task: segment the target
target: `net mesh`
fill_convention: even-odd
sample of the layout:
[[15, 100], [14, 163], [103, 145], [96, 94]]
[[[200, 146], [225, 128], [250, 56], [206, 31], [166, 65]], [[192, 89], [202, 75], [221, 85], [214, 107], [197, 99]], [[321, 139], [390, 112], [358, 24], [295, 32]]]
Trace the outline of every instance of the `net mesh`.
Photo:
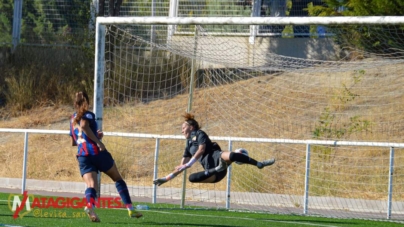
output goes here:
[[[227, 36], [228, 31], [245, 30], [250, 26], [190, 26], [176, 25], [177, 31], [187, 27], [194, 35], [176, 34], [172, 36], [167, 35], [168, 26], [156, 25], [117, 26], [112, 25], [107, 28], [105, 63], [105, 105], [103, 121], [105, 131], [141, 133], [181, 136], [182, 115], [188, 110], [195, 114], [203, 129], [212, 137], [219, 136], [263, 139], [268, 138], [305, 140], [335, 140], [379, 142], [400, 142], [403, 135], [403, 79], [400, 75], [404, 68], [402, 42], [403, 28], [398, 26], [327, 26], [330, 36], [322, 37], [317, 34], [308, 39], [299, 39], [256, 37], [254, 44], [249, 43], [249, 36]], [[390, 151], [388, 147], [366, 146], [332, 146], [312, 145], [311, 149], [308, 197], [308, 213], [321, 216], [382, 219], [386, 217], [389, 179]], [[301, 213], [304, 207], [306, 144], [297, 144], [233, 141], [232, 148], [244, 147], [253, 158], [260, 161], [274, 156], [277, 160], [275, 165], [261, 170], [249, 165], [231, 165], [230, 208], [279, 213]], [[130, 138], [108, 137], [107, 141], [124, 177], [132, 187], [131, 195], [148, 198], [152, 196], [153, 165], [156, 141], [142, 138]], [[186, 206], [225, 208], [227, 183], [224, 179], [217, 184], [186, 184]], [[172, 139], [159, 139], [158, 177], [167, 176], [180, 162], [185, 144], [184, 140]], [[402, 149], [396, 147], [394, 161], [392, 219], [402, 219], [403, 191], [403, 180]], [[179, 204], [181, 197], [182, 177], [178, 177], [157, 189], [158, 206], [164, 207], [168, 204]], [[230, 149], [227, 141], [217, 141], [224, 150]], [[197, 163], [187, 174], [203, 170]], [[317, 25], [308, 25], [314, 30]], [[190, 96], [190, 85], [194, 89]], [[115, 188], [111, 186], [110, 191], [114, 192]]]

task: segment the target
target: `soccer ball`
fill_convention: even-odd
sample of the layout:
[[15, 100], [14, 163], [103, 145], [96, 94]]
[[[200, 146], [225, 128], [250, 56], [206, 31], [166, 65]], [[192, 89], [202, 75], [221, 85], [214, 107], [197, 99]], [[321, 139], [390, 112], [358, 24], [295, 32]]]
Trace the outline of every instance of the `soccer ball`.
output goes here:
[[[249, 156], [248, 151], [246, 149], [242, 148], [239, 148], [234, 151], [236, 153], [240, 153], [246, 156]], [[240, 165], [245, 164], [240, 162], [235, 161], [236, 164]]]

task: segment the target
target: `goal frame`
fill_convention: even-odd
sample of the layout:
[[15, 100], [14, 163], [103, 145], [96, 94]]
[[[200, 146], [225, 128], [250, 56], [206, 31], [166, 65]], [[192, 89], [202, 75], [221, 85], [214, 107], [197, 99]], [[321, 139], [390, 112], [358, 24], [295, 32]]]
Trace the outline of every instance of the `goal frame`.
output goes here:
[[[131, 24], [154, 25], [250, 25], [250, 41], [256, 36], [254, 26], [265, 25], [306, 25], [310, 24], [323, 25], [342, 25], [347, 24], [370, 25], [384, 24], [395, 25], [404, 24], [404, 16], [369, 16], [367, 17], [182, 17], [97, 17], [96, 24], [95, 54], [94, 83], [94, 111], [99, 128], [102, 129], [103, 103], [104, 96], [103, 92], [104, 84], [105, 37], [107, 25], [116, 24]], [[310, 144], [322, 144], [317, 141], [312, 141], [312, 143], [307, 143], [306, 169], [308, 168], [310, 156]], [[304, 209], [303, 213], [307, 213], [308, 182], [305, 182]], [[404, 144], [386, 144], [380, 145], [386, 147], [391, 147], [390, 153], [394, 156], [394, 151], [393, 147], [404, 147]], [[390, 192], [387, 204], [388, 209], [387, 214], [387, 219], [389, 219], [391, 214], [391, 194]], [[373, 146], [376, 144], [366, 145], [355, 142], [352, 143], [361, 146]], [[336, 146], [336, 141], [328, 141], [329, 142]], [[345, 141], [347, 146], [350, 143]], [[391, 181], [388, 186], [391, 187]]]
[[[102, 123], [103, 93], [104, 69], [105, 39], [106, 25], [117, 24], [132, 24], [155, 25], [250, 25], [254, 26], [261, 25], [305, 25], [309, 24], [326, 25], [360, 24], [365, 25], [386, 24], [395, 25], [404, 24], [404, 16], [361, 16], [357, 17], [351, 16], [346, 17], [97, 17], [96, 20], [95, 43], [94, 88], [94, 111], [98, 125], [102, 130]], [[255, 29], [249, 29], [253, 31]]]

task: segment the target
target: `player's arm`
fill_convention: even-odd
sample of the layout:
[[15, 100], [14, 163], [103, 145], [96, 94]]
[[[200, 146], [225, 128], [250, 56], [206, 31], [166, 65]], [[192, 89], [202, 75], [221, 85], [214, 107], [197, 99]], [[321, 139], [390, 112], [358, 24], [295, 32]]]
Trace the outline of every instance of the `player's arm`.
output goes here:
[[97, 144], [101, 151], [105, 150], [106, 149], [104, 144], [100, 141], [96, 135], [94, 134], [89, 125], [89, 121], [87, 120], [83, 120], [83, 118], [80, 122], [80, 126], [82, 130], [86, 135], [88, 137]]
[[182, 171], [186, 169], [191, 167], [203, 154], [205, 152], [206, 144], [200, 144], [197, 151], [193, 157], [186, 161], [184, 159], [181, 165], [176, 167], [176, 171]]
[[[177, 166], [174, 171], [168, 175], [164, 177], [156, 179], [152, 182], [156, 185], [159, 186], [165, 183], [174, 178], [186, 169], [180, 169], [182, 170], [177, 169]], [[183, 164], [188, 163], [191, 158], [191, 154], [189, 151], [189, 147], [187, 146], [184, 153], [182, 160], [181, 158], [180, 166], [185, 165]]]
[[77, 144], [75, 140], [73, 134], [74, 132], [73, 127], [71, 122], [70, 124], [70, 128], [69, 133], [70, 131], [69, 135], [71, 139], [71, 145], [73, 146], [77, 146]]
[[71, 137], [71, 142], [72, 146], [77, 146], [77, 144], [73, 137], [71, 135], [70, 139]]
[[101, 140], [103, 138], [104, 134], [101, 130], [97, 130], [97, 137]]
[[192, 157], [183, 157], [181, 160], [180, 165], [183, 165], [188, 162], [191, 158]]
[[185, 170], [187, 168], [181, 168], [183, 169], [179, 168], [179, 167], [183, 166], [191, 160], [191, 157], [183, 157], [181, 160], [180, 165], [176, 167], [175, 168], [174, 172], [171, 173], [176, 176]]
[[[169, 181], [174, 178], [186, 169], [179, 169], [176, 167], [174, 171], [168, 175], [164, 177], [156, 179], [152, 182], [156, 185], [159, 186]], [[190, 158], [188, 157], [183, 157], [181, 161], [181, 166], [183, 165], [182, 163], [187, 163]]]

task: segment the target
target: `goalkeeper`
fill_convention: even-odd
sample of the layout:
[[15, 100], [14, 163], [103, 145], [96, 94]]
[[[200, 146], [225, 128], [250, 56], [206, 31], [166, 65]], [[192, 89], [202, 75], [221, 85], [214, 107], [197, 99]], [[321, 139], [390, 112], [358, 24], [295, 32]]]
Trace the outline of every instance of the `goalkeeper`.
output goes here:
[[184, 115], [185, 121], [182, 125], [182, 133], [187, 140], [185, 150], [180, 165], [176, 167], [174, 171], [165, 177], [153, 180], [153, 183], [159, 186], [172, 179], [186, 169], [191, 167], [195, 162], [199, 161], [203, 167], [204, 171], [193, 173], [189, 176], [189, 181], [195, 183], [216, 183], [222, 180], [227, 175], [227, 166], [235, 161], [256, 166], [260, 169], [275, 163], [275, 159], [271, 159], [259, 162], [250, 157], [240, 153], [226, 151], [222, 151], [220, 147], [217, 143], [211, 141], [208, 135], [200, 129], [199, 123], [194, 119], [194, 115], [188, 113]]

